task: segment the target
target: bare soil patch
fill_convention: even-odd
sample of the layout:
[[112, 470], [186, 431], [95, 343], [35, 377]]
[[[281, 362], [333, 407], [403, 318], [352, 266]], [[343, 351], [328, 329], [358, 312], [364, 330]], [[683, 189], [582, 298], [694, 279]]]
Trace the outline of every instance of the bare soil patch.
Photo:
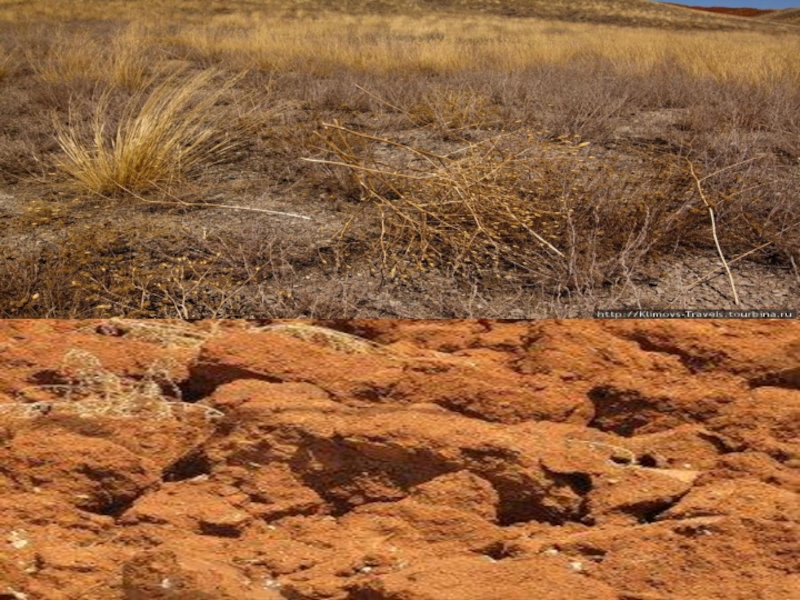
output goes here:
[[796, 547], [800, 392], [800, 327], [794, 323], [727, 321], [301, 321], [3, 321], [0, 326], [0, 593], [9, 598], [88, 599], [136, 598], [448, 600], [616, 598], [792, 599], [800, 569]]

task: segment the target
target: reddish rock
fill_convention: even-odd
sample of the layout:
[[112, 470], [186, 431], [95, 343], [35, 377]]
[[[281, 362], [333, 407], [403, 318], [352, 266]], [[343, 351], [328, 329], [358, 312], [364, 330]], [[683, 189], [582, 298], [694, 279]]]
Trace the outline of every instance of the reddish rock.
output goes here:
[[[798, 526], [798, 326], [795, 322], [703, 321], [548, 321], [521, 323], [486, 321], [144, 322], [122, 321], [0, 321], [0, 596], [116, 600], [120, 598], [301, 598], [311, 600], [425, 600], [614, 598], [793, 599], [799, 582]], [[95, 359], [87, 370], [63, 360], [71, 348], [89, 352]], [[154, 363], [172, 360], [168, 378], [154, 374]], [[115, 416], [99, 412], [97, 401], [106, 409], [131, 408]]]
[[720, 451], [724, 450], [724, 444], [719, 437], [702, 426], [686, 424], [660, 432], [652, 434], [635, 436], [630, 439], [629, 445], [647, 466], [663, 468], [692, 469], [707, 469], [714, 466], [720, 458]]
[[800, 524], [800, 494], [761, 482], [750, 480], [725, 480], [694, 488], [676, 504], [660, 515], [658, 519], [680, 519], [710, 516], [736, 516], [744, 518], [777, 521], [793, 521]]
[[249, 597], [255, 600], [278, 600], [283, 597], [275, 591], [264, 589], [264, 585], [242, 584], [238, 579], [235, 570], [218, 563], [209, 565], [206, 561], [188, 558], [181, 558], [176, 551], [167, 549], [142, 552], [126, 562], [122, 568], [122, 581], [123, 597], [127, 600], [236, 600]]
[[1, 469], [7, 472], [13, 472], [17, 490], [27, 492], [42, 490], [51, 495], [56, 495], [74, 506], [96, 513], [113, 514], [120, 510], [158, 482], [161, 476], [154, 464], [133, 454], [122, 447], [110, 441], [62, 432], [50, 432], [45, 445], [40, 435], [33, 431], [28, 431], [14, 437], [10, 444], [0, 450]]
[[720, 411], [716, 418], [709, 420], [707, 427], [720, 436], [731, 448], [738, 451], [753, 450], [764, 452], [783, 462], [800, 460], [800, 390], [786, 390], [768, 387], [754, 389], [751, 394]]
[[239, 537], [253, 518], [251, 514], [229, 502], [221, 493], [212, 486], [203, 481], [186, 481], [169, 484], [165, 484], [162, 488], [147, 495], [138, 501], [122, 515], [120, 522], [129, 525], [144, 523], [168, 525], [177, 530], [224, 537]]
[[465, 600], [469, 598], [501, 598], [509, 600], [529, 600], [533, 598], [552, 600], [571, 600], [578, 597], [587, 600], [611, 600], [619, 597], [611, 587], [595, 580], [589, 580], [573, 565], [557, 559], [537, 558], [515, 561], [497, 561], [487, 556], [459, 557], [433, 559], [423, 564], [410, 566], [399, 573], [383, 575], [355, 585], [354, 598], [384, 600]]
[[679, 471], [643, 468], [627, 468], [610, 477], [597, 478], [597, 482], [589, 495], [588, 508], [593, 522], [600, 525], [622, 523], [630, 524], [647, 522], [672, 505], [689, 491], [697, 474], [695, 471]]

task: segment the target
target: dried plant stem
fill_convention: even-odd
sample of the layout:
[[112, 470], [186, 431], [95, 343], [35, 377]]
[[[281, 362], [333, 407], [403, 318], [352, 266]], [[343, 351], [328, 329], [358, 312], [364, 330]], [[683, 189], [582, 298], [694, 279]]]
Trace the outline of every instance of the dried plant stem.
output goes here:
[[687, 159], [689, 166], [690, 172], [695, 181], [700, 196], [708, 210], [712, 229], [712, 233], [718, 253], [728, 277], [734, 298], [735, 305], [740, 307], [740, 302], [735, 282], [721, 247], [718, 236], [716, 226], [716, 220], [714, 211], [704, 192], [700, 178], [696, 174], [693, 163]]
[[[248, 207], [237, 205], [218, 204], [201, 202], [189, 202], [178, 199], [162, 189], [160, 190], [173, 199], [169, 200], [159, 200], [147, 199], [128, 188], [117, 183], [119, 188], [137, 200], [145, 203], [167, 205], [190, 206], [195, 206], [211, 208], [220, 208], [232, 210], [241, 210], [275, 215], [306, 220], [312, 220], [311, 217], [294, 213], [284, 212], [258, 208], [254, 207]], [[107, 200], [111, 200], [106, 196], [99, 193], [96, 194]]]

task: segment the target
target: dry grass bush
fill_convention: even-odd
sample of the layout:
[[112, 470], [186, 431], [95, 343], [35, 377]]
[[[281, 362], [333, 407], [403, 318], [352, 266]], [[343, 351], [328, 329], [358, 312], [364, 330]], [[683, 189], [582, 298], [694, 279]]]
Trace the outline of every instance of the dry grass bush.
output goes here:
[[93, 324], [78, 330], [82, 332], [94, 332], [117, 337], [121, 337], [155, 343], [168, 347], [198, 348], [216, 333], [219, 328], [219, 321], [212, 321], [207, 328], [201, 329], [183, 320], [166, 319], [148, 320], [117, 318], [112, 318], [99, 325]]
[[174, 419], [197, 414], [209, 421], [222, 417], [222, 413], [210, 407], [182, 402], [180, 390], [170, 374], [174, 366], [167, 363], [154, 363], [141, 379], [137, 380], [120, 377], [104, 369], [97, 357], [83, 350], [73, 349], [66, 353], [58, 372], [62, 384], [32, 386], [19, 391], [16, 403], [0, 406], [0, 414], [30, 418], [52, 413], [76, 415], [82, 418], [141, 419]]
[[396, 354], [377, 343], [359, 336], [329, 328], [312, 325], [305, 323], [275, 323], [264, 326], [251, 328], [249, 332], [256, 333], [268, 331], [286, 335], [345, 354], [362, 355], [381, 355], [392, 357]]
[[227, 131], [228, 113], [216, 106], [229, 93], [232, 81], [220, 84], [214, 71], [204, 71], [196, 74], [169, 76], [150, 89], [135, 94], [123, 109], [121, 115], [115, 119], [111, 109], [111, 95], [108, 90], [101, 95], [87, 132], [79, 127], [56, 124], [58, 139], [64, 154], [59, 166], [88, 190], [101, 194], [146, 190], [155, 186], [167, 188], [199, 166], [213, 164], [225, 159], [237, 146], [238, 140]]
[[[331, 124], [327, 145], [334, 158], [319, 161], [348, 171], [361, 190], [361, 199], [376, 208], [380, 234], [368, 251], [380, 256], [383, 274], [408, 276], [415, 271], [439, 270], [456, 275], [510, 277], [561, 293], [593, 289], [602, 284], [615, 284], [639, 278], [651, 260], [680, 248], [712, 250], [715, 246], [706, 211], [696, 192], [685, 157], [643, 152], [641, 162], [647, 162], [647, 179], [637, 172], [620, 172], [620, 164], [587, 159], [545, 156], [536, 140], [507, 134], [481, 143], [465, 143], [462, 149], [445, 156], [383, 138], [369, 135]], [[740, 255], [766, 243], [788, 253], [796, 244], [791, 232], [797, 220], [791, 201], [763, 204], [759, 199], [770, 178], [768, 166], [749, 160], [706, 174], [703, 180], [714, 209], [722, 243], [727, 251]], [[348, 223], [339, 235], [346, 237], [352, 224]]]
[[49, 40], [45, 50], [33, 47], [27, 49], [26, 55], [27, 61], [40, 80], [48, 84], [59, 83], [67, 83], [82, 79], [91, 79], [101, 72], [99, 59], [104, 53], [102, 45], [93, 39], [83, 40], [61, 31], [54, 35], [53, 39]]
[[503, 115], [499, 106], [492, 98], [478, 90], [445, 88], [440, 86], [432, 85], [424, 94], [421, 102], [409, 108], [408, 113], [419, 125], [429, 124], [450, 135], [459, 134], [463, 135], [464, 130], [477, 129], [500, 129], [504, 123]]
[[[526, 190], [523, 179], [531, 164], [520, 156], [504, 150], [499, 141], [470, 144], [448, 155], [437, 154], [387, 139], [377, 138], [335, 125], [328, 125], [331, 133], [326, 142], [337, 160], [326, 162], [349, 168], [363, 192], [363, 196], [377, 208], [381, 234], [378, 241], [383, 268], [392, 273], [409, 268], [420, 270], [443, 267], [458, 271], [496, 269], [510, 265], [534, 273], [540, 273], [539, 264], [564, 255], [551, 241], [563, 224], [566, 213], [549, 198], [542, 204], [532, 190]], [[352, 142], [353, 138], [370, 139], [377, 145], [384, 146], [382, 155], [374, 149], [367, 155], [359, 155]], [[397, 168], [398, 159], [405, 167]], [[339, 235], [347, 233], [348, 225]]]

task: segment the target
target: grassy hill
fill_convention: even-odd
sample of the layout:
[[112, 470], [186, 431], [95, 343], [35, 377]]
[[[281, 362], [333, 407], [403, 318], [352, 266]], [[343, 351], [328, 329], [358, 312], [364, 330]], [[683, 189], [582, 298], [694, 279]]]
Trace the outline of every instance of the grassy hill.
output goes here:
[[777, 23], [800, 24], [800, 8], [793, 8], [795, 9], [790, 9], [775, 11], [769, 14], [762, 16], [761, 19]]
[[23, 4], [12, 0], [0, 0], [0, 21], [39, 20], [106, 20], [110, 18], [125, 20], [139, 18], [143, 15], [194, 20], [201, 19], [203, 15], [221, 15], [239, 12], [311, 16], [324, 13], [421, 15], [435, 13], [535, 18], [551, 20], [676, 29], [765, 31], [782, 29], [781, 21], [747, 20], [726, 15], [694, 10], [681, 6], [647, 0], [227, 0], [174, 0], [170, 3], [159, 0], [106, 0], [102, 2], [88, 2], [84, 0], [63, 0], [57, 3], [46, 0], [31, 0]]
[[677, 3], [668, 3], [670, 4], [699, 11], [714, 13], [724, 15], [742, 17], [757, 17], [766, 15], [775, 12], [774, 10], [763, 10], [755, 8], [741, 8], [719, 7], [708, 7], [702, 6], [684, 5]]
[[749, 23], [725, 14], [695, 11], [683, 6], [645, 0], [331, 0], [308, 0], [297, 2], [286, 0], [267, 0], [287, 7], [293, 5], [308, 10], [314, 8], [353, 13], [366, 12], [388, 12], [411, 13], [429, 11], [439, 11], [465, 13], [478, 13], [517, 17], [527, 17], [574, 22], [591, 22], [632, 26], [647, 26], [680, 29], [760, 29], [760, 23]]

